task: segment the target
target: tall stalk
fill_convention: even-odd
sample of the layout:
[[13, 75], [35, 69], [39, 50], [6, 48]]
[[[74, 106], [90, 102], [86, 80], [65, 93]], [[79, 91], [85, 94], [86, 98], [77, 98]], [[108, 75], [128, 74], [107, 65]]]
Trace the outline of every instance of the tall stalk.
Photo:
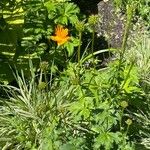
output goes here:
[[77, 31], [78, 31], [79, 41], [78, 49], [77, 54], [78, 59], [77, 57], [78, 60], [78, 64], [80, 67], [80, 59], [81, 47], [82, 33], [84, 30], [84, 21], [78, 21], [75, 26]]
[[91, 44], [92, 57], [93, 65], [94, 63], [94, 44], [95, 34], [95, 30], [93, 30], [92, 37], [92, 46]]
[[133, 15], [134, 10], [133, 5], [134, 4], [130, 4], [130, 6], [128, 3], [126, 12], [127, 16], [127, 19], [125, 27], [125, 29], [123, 37], [122, 45], [121, 49], [120, 58], [119, 69], [123, 60], [126, 48], [127, 44], [127, 40], [128, 38], [129, 32], [131, 25], [131, 23]]
[[78, 63], [80, 67], [80, 58], [81, 46], [82, 34], [81, 30], [80, 32], [79, 30], [79, 39], [78, 52]]
[[[132, 18], [134, 14], [134, 8], [135, 6], [132, 2], [131, 4], [127, 4], [126, 11], [127, 20], [126, 21], [124, 33], [123, 38], [121, 49], [119, 63], [117, 68], [116, 71], [117, 72], [115, 76], [116, 76], [117, 79], [120, 75], [120, 73], [123, 62], [126, 49], [127, 43], [128, 38], [131, 25], [132, 21]], [[131, 68], [129, 69], [132, 69], [134, 62], [134, 60], [131, 65]], [[111, 82], [113, 83], [115, 79], [114, 77]], [[120, 89], [117, 93], [117, 95], [119, 94], [121, 90]], [[132, 70], [129, 70], [129, 74], [130, 72]], [[125, 81], [126, 83], [126, 78]], [[127, 77], [128, 79], [128, 76]], [[122, 87], [121, 88], [122, 90]]]
[[95, 40], [94, 42], [95, 38], [95, 27], [98, 21], [99, 19], [100, 21], [100, 16], [96, 15], [91, 15], [90, 17], [89, 15], [88, 22], [89, 26], [92, 30], [92, 43], [91, 47], [92, 57], [92, 62], [94, 65], [94, 44]]

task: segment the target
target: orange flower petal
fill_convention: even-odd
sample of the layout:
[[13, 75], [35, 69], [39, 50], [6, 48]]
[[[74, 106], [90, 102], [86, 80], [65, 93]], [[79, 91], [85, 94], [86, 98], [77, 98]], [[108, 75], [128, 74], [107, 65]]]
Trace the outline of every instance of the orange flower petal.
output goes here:
[[54, 41], [56, 41], [58, 45], [61, 45], [67, 42], [70, 38], [71, 37], [67, 36], [68, 34], [68, 30], [66, 27], [65, 29], [60, 25], [58, 25], [55, 29], [55, 35], [57, 36], [51, 36], [50, 38]]
[[61, 33], [61, 37], [66, 37], [68, 34], [68, 29], [63, 29]]
[[60, 35], [62, 28], [62, 26], [58, 25], [55, 29], [55, 35]]
[[53, 41], [57, 41], [56, 42], [61, 40], [61, 38], [57, 36], [51, 36], [51, 38]]
[[67, 37], [62, 40], [56, 42], [58, 43], [56, 44], [61, 45], [67, 42], [70, 38], [71, 37]]

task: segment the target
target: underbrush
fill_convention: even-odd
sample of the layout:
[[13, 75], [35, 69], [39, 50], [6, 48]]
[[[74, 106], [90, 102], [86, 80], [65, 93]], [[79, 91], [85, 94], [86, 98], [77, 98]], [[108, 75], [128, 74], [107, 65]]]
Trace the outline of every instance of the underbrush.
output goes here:
[[[25, 20], [24, 25], [24, 36], [21, 40], [20, 47], [24, 49], [24, 53], [28, 53], [29, 61], [28, 76], [24, 71], [24, 67], [21, 71], [16, 68], [12, 69], [15, 79], [16, 85], [7, 85], [1, 84], [0, 87], [2, 94], [0, 97], [0, 149], [5, 150], [100, 150], [120, 150], [149, 149], [150, 133], [149, 127], [150, 125], [150, 118], [149, 114], [150, 110], [150, 77], [149, 68], [150, 70], [149, 38], [148, 29], [138, 33], [134, 32], [131, 37], [130, 32], [133, 23], [136, 10], [141, 13], [141, 5], [148, 6], [142, 0], [141, 4], [138, 0], [122, 2], [117, 0], [115, 2], [116, 13], [120, 9], [125, 17], [124, 32], [122, 36], [122, 46], [115, 49], [113, 47], [101, 50], [95, 48], [97, 43], [96, 34], [96, 26], [98, 22], [102, 23], [102, 16], [92, 15], [87, 18], [81, 14], [78, 6], [68, 0], [60, 1], [48, 1], [32, 0], [23, 2], [22, 5]], [[36, 54], [40, 61], [35, 66], [31, 57], [32, 54]], [[108, 59], [103, 67], [104, 59], [100, 59], [106, 52]], [[14, 58], [16, 64], [19, 55]]]
[[18, 82], [18, 88], [9, 86], [4, 87], [9, 96], [9, 100], [1, 100], [2, 105], [0, 109], [1, 113], [0, 120], [1, 131], [0, 138], [3, 149], [60, 149], [127, 149], [125, 150], [133, 149], [133, 142], [131, 142], [132, 136], [130, 129], [135, 125], [136, 121], [132, 114], [136, 111], [136, 103], [141, 103], [144, 98], [142, 90], [140, 87], [135, 67], [131, 64], [124, 63], [118, 71], [118, 61], [114, 62], [110, 67], [101, 70], [89, 69], [85, 69], [85, 67], [80, 67], [76, 64], [70, 63], [65, 71], [61, 73], [59, 78], [50, 79], [50, 83], [40, 80], [44, 78], [41, 70], [39, 82], [36, 82], [36, 76], [33, 71], [32, 64], [30, 61], [31, 73], [31, 79], [26, 83], [23, 73], [21, 77], [17, 75], [16, 78]]

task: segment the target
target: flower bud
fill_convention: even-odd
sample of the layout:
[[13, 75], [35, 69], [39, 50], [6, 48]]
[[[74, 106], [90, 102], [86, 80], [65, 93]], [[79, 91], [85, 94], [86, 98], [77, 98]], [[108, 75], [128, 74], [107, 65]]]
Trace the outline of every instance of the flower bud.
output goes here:
[[75, 28], [80, 32], [83, 32], [85, 27], [85, 25], [84, 21], [79, 21], [75, 24]]
[[46, 71], [47, 70], [49, 65], [48, 62], [44, 61], [40, 63], [40, 68], [42, 71]]
[[45, 82], [41, 82], [38, 84], [38, 88], [41, 90], [45, 89], [46, 85], [46, 83]]
[[132, 124], [132, 120], [130, 119], [128, 119], [125, 121], [128, 126], [130, 126]]
[[120, 103], [121, 107], [125, 108], [128, 107], [128, 102], [127, 101], [123, 101]]
[[93, 15], [89, 16], [88, 22], [90, 26], [91, 24], [92, 26], [97, 24], [98, 20], [98, 15]]

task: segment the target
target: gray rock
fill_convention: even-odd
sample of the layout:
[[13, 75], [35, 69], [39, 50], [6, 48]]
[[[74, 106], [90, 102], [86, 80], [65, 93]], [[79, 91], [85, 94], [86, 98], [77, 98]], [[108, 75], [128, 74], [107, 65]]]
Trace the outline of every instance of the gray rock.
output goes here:
[[99, 36], [104, 36], [108, 42], [109, 46], [109, 47], [116, 48], [120, 48], [122, 44], [123, 35], [124, 29], [124, 16], [116, 9], [112, 0], [107, 0], [109, 1], [102, 1], [98, 3], [98, 8], [99, 22], [97, 28], [98, 37]]

